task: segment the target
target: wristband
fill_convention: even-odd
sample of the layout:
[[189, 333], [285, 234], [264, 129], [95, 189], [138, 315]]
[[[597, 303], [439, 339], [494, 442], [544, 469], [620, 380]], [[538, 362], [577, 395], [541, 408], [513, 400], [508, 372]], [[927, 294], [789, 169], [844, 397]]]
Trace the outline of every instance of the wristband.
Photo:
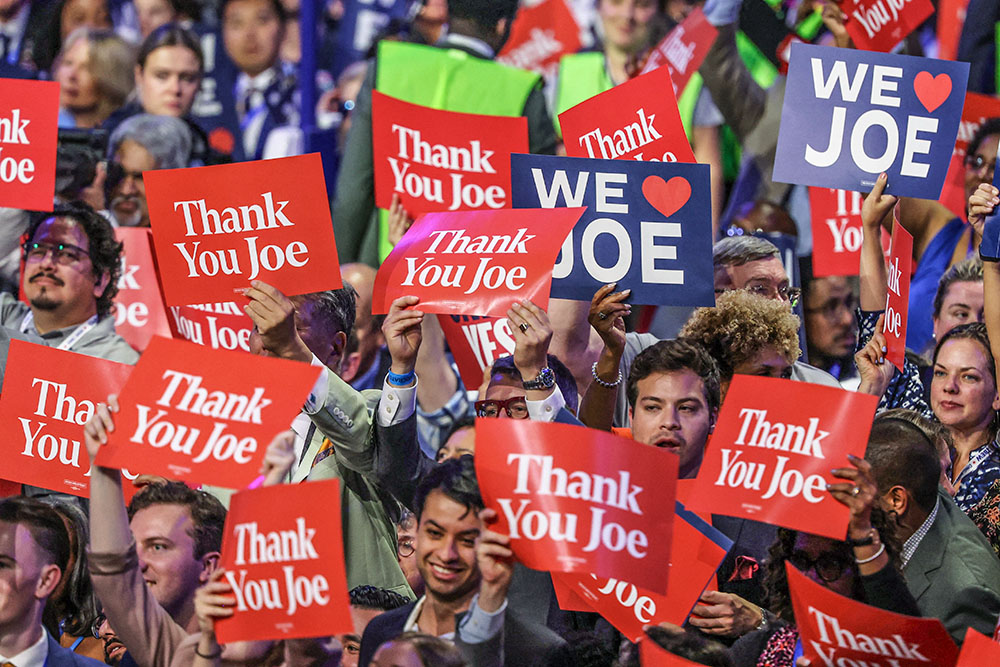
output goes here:
[[390, 370], [387, 374], [387, 379], [390, 385], [401, 387], [407, 386], [413, 382], [415, 378], [415, 374], [412, 370], [404, 374], [398, 374], [394, 373]]
[[601, 386], [607, 388], [613, 388], [617, 386], [622, 382], [623, 378], [622, 372], [619, 367], [617, 378], [614, 382], [607, 382], [603, 380], [598, 376], [597, 369], [598, 362], [594, 362], [592, 366], [592, 375], [594, 380]]
[[845, 542], [852, 547], [869, 546], [874, 544], [876, 532], [874, 528], [872, 528], [866, 537], [859, 539], [848, 538]]
[[222, 656], [222, 649], [220, 645], [217, 652], [210, 655], [201, 654], [196, 645], [195, 652], [197, 656], [206, 659], [213, 660]]

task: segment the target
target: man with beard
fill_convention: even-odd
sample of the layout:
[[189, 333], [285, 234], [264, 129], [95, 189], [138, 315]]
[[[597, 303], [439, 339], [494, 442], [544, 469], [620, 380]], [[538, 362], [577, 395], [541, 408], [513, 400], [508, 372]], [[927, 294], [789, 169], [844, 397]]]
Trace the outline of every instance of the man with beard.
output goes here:
[[104, 657], [105, 664], [115, 667], [133, 667], [136, 663], [127, 652], [127, 648], [114, 631], [105, 617], [102, 616], [97, 625], [97, 634], [103, 643]]
[[0, 325], [52, 347], [129, 364], [135, 364], [139, 356], [115, 331], [112, 313], [113, 299], [118, 290], [118, 281], [121, 271], [122, 244], [116, 242], [110, 223], [85, 205], [76, 204], [58, 208], [53, 214], [37, 218], [29, 228], [23, 251], [22, 289], [28, 305], [5, 293], [0, 295]]
[[150, 223], [143, 181], [143, 172], [160, 169], [188, 168], [192, 145], [192, 139], [190, 131], [183, 121], [173, 117], [147, 114], [139, 114], [126, 119], [113, 132], [110, 139], [109, 154], [111, 158], [107, 183], [108, 207], [112, 223], [118, 226], [137, 227], [149, 227]]

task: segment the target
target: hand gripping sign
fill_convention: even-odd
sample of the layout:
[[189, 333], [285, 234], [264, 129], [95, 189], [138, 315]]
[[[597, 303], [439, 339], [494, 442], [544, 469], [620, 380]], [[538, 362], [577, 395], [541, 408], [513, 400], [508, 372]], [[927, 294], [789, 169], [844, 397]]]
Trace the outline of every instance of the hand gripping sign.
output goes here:
[[675, 96], [679, 96], [684, 90], [691, 77], [699, 68], [716, 37], [718, 31], [707, 19], [701, 7], [697, 7], [661, 41], [651, 53], [642, 69], [642, 75], [664, 65], [670, 70]]
[[887, 298], [883, 330], [886, 340], [886, 358], [902, 372], [905, 358], [906, 337], [912, 257], [913, 237], [899, 222], [898, 217], [894, 220], [887, 270]]
[[144, 350], [153, 336], [170, 336], [170, 330], [159, 282], [153, 260], [150, 230], [137, 228], [119, 228], [114, 231], [117, 239], [125, 245], [122, 257], [122, 271], [118, 283], [119, 290], [114, 301], [115, 330], [134, 348], [140, 352]]
[[842, 8], [849, 17], [845, 24], [846, 29], [857, 48], [872, 51], [890, 52], [895, 46], [923, 23], [935, 10], [930, 0], [854, 0]]
[[293, 485], [281, 485], [239, 492], [233, 496], [226, 520], [220, 562], [225, 571], [224, 578], [233, 588], [234, 615], [216, 621], [215, 628], [220, 643], [240, 641], [319, 637], [353, 631], [348, 601], [340, 513], [339, 479]]
[[244, 488], [256, 478], [267, 445], [276, 433], [289, 427], [321, 371], [317, 367], [275, 358], [248, 356], [242, 353], [213, 350], [186, 342], [155, 337], [141, 358], [120, 395], [121, 410], [115, 417], [115, 429], [98, 456], [98, 465], [115, 468], [126, 466], [175, 479], [230, 488]]
[[[90, 464], [88, 454], [83, 444], [83, 427], [93, 414], [97, 403], [106, 401], [109, 394], [119, 394], [133, 369], [128, 365], [12, 339], [9, 349], [0, 404], [0, 423], [8, 451], [4, 461], [4, 478], [82, 497], [89, 496]], [[129, 480], [136, 476], [124, 471]]]
[[547, 308], [553, 264], [560, 245], [584, 212], [580, 207], [561, 211], [521, 210], [478, 211], [426, 214], [417, 220], [379, 268], [375, 281], [372, 310], [376, 314], [387, 313], [393, 300], [401, 296], [412, 295], [420, 297], [419, 310], [430, 313], [502, 316], [516, 300], [530, 300], [543, 309]]
[[233, 302], [170, 307], [171, 329], [173, 337], [216, 349], [250, 351], [249, 341], [254, 325], [252, 320], [245, 313], [240, 305]]
[[564, 243], [552, 274], [552, 297], [590, 301], [597, 288], [614, 281], [633, 290], [630, 300], [633, 304], [701, 306], [714, 304], [709, 169], [708, 165], [560, 157], [512, 154], [512, 198], [514, 208], [548, 208], [587, 206], [587, 210]]
[[293, 157], [186, 169], [148, 171], [144, 178], [158, 264], [168, 306], [228, 300], [259, 278], [290, 296], [342, 287], [321, 161], [318, 153]]
[[534, 71], [549, 79], [557, 75], [561, 56], [578, 52], [582, 45], [580, 41], [580, 28], [565, 0], [533, 0], [522, 3], [515, 17], [509, 38], [496, 58], [497, 62], [514, 67]]
[[14, 208], [43, 211], [51, 211], [55, 189], [55, 175], [57, 144], [57, 124], [59, 104], [59, 84], [52, 82], [11, 79], [0, 79], [0, 206]]
[[482, 382], [484, 372], [497, 358], [513, 354], [515, 344], [506, 317], [489, 317], [458, 315], [439, 315], [438, 319], [464, 384], [467, 390], [476, 390]]
[[613, 578], [598, 578], [594, 575], [554, 574], [553, 581], [557, 579], [593, 610], [605, 618], [631, 641], [638, 641], [643, 635], [644, 625], [666, 622], [682, 626], [732, 545], [731, 540], [677, 503], [673, 526], [672, 544], [669, 566], [670, 574], [666, 594], [659, 594]]
[[888, 173], [888, 194], [933, 199], [940, 195], [961, 117], [968, 73], [968, 63], [793, 43], [773, 173], [774, 181], [868, 192], [881, 172]]
[[983, 665], [995, 665], [1000, 664], [1000, 643], [995, 641], [969, 627], [966, 633], [956, 667], [979, 667]]
[[956, 662], [958, 650], [939, 619], [910, 617], [876, 608], [840, 595], [813, 581], [786, 561], [788, 587], [801, 640], [804, 657], [819, 665], [892, 665], [896, 667], [952, 667]]
[[668, 571], [662, 564], [669, 562], [678, 458], [671, 453], [603, 432], [565, 424], [505, 419], [477, 419], [476, 473], [485, 505], [497, 511], [499, 519], [494, 530], [511, 536], [511, 547], [519, 561], [529, 568], [559, 572], [581, 573], [627, 580], [636, 585], [661, 594], [666, 590]]
[[696, 161], [679, 116], [670, 71], [666, 68], [660, 68], [623, 83], [578, 104], [559, 115], [567, 155], [574, 157], [692, 163]]
[[850, 466], [846, 455], [863, 456], [878, 398], [830, 387], [779, 379], [736, 375], [730, 386], [688, 504], [689, 509], [747, 518], [836, 539], [844, 539], [849, 519], [849, 510], [826, 491], [826, 483], [839, 481], [829, 474], [831, 469]]
[[498, 209], [509, 207], [510, 176], [509, 159], [510, 152], [528, 152], [527, 120], [523, 117], [501, 117], [443, 111], [412, 104], [374, 91], [372, 105], [375, 199], [378, 208], [389, 209], [394, 195], [398, 195], [404, 208], [412, 216], [439, 211]]
[[[809, 187], [809, 197], [813, 243], [813, 277], [838, 276], [855, 276], [859, 274], [860, 253], [863, 237], [861, 210], [864, 197], [861, 192]], [[884, 253], [889, 254], [889, 234], [883, 229], [881, 235]]]

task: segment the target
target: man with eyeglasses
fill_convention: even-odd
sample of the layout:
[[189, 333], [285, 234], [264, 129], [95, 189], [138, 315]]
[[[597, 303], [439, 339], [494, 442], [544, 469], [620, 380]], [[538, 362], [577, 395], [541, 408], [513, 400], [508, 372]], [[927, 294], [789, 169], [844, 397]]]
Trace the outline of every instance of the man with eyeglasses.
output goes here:
[[0, 295], [0, 323], [16, 335], [53, 347], [133, 365], [140, 356], [115, 332], [112, 308], [121, 271], [122, 244], [116, 242], [110, 223], [87, 206], [75, 204], [59, 208], [51, 215], [36, 219], [29, 228], [23, 250], [22, 288], [27, 304], [6, 293]]
[[809, 362], [836, 377], [843, 385], [855, 388], [858, 384], [858, 375], [853, 357], [857, 340], [857, 324], [855, 314], [858, 305], [857, 280], [846, 276], [828, 276], [816, 278], [811, 277], [811, 263], [803, 263], [803, 283], [803, 308]]

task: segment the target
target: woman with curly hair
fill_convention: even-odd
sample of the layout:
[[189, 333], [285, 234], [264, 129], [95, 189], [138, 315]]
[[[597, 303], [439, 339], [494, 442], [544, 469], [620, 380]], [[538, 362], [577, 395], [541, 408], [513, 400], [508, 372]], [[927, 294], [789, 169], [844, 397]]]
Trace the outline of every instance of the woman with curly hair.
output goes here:
[[799, 638], [789, 592], [785, 566], [786, 561], [817, 583], [839, 594], [867, 604], [901, 614], [913, 616], [921, 615], [900, 571], [900, 544], [890, 517], [877, 506], [878, 491], [868, 461], [848, 456], [854, 467], [834, 470], [833, 475], [846, 481], [828, 485], [828, 491], [851, 511], [846, 542], [782, 528], [770, 550], [766, 568], [766, 607], [778, 617], [763, 629], [746, 634], [733, 645], [732, 654], [737, 665], [755, 665], [761, 667], [792, 667]]

